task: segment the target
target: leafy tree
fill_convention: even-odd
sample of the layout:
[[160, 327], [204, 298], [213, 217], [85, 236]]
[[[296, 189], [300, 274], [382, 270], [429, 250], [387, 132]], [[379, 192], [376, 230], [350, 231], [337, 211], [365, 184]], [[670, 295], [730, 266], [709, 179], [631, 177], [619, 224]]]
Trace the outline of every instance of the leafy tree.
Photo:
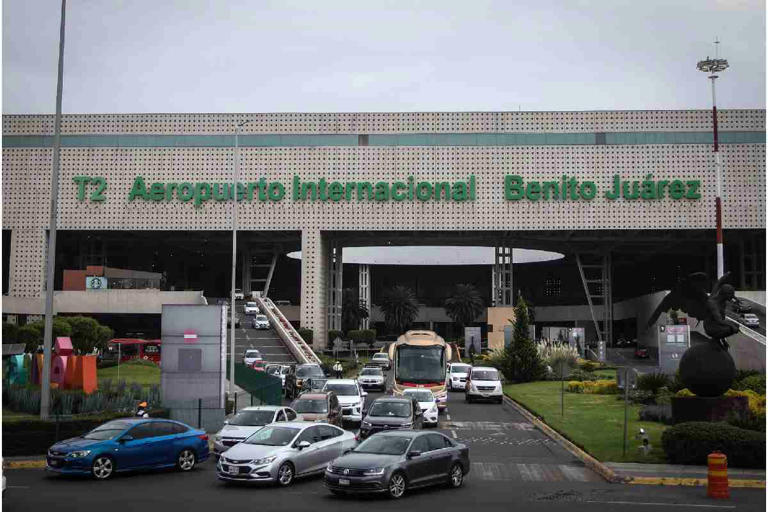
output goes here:
[[369, 312], [367, 306], [358, 300], [357, 294], [353, 289], [347, 288], [342, 291], [342, 327], [343, 331], [347, 332], [358, 329], [362, 320], [369, 317]]
[[[26, 344], [25, 350], [28, 352], [34, 352], [42, 345], [44, 334], [44, 320], [39, 320], [18, 328], [17, 341]], [[72, 332], [71, 326], [62, 317], [54, 317], [52, 326], [53, 334], [53, 340], [58, 337], [67, 337], [71, 336]]]
[[78, 353], [83, 354], [91, 353], [96, 348], [103, 349], [114, 334], [112, 329], [102, 325], [96, 320], [89, 317], [78, 316], [76, 317], [67, 317], [64, 319], [71, 327], [71, 338], [74, 350]]
[[545, 369], [535, 343], [529, 336], [529, 326], [528, 307], [521, 295], [515, 307], [515, 319], [510, 321], [514, 324], [512, 344], [505, 351], [505, 364], [502, 370], [508, 379], [520, 382], [527, 382], [539, 379], [544, 375]]
[[482, 313], [484, 307], [484, 303], [480, 294], [474, 286], [470, 284], [458, 284], [454, 289], [452, 295], [444, 301], [444, 307], [446, 314], [458, 325], [460, 333], [465, 326], [473, 322], [475, 318]]
[[390, 332], [402, 333], [412, 324], [416, 317], [419, 308], [415, 294], [410, 288], [400, 285], [395, 285], [384, 293], [379, 305], [384, 315], [385, 323]]
[[19, 328], [16, 324], [8, 322], [3, 322], [2, 329], [2, 343], [16, 343]]

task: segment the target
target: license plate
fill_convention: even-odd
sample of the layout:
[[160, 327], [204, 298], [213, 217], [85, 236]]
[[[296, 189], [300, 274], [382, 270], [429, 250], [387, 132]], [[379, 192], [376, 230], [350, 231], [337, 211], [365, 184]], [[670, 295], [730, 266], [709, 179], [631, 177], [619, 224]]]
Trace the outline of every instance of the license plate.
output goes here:
[[239, 472], [239, 468], [235, 466], [229, 466], [229, 468], [228, 470], [230, 475], [237, 475]]
[[339, 485], [347, 486], [350, 485], [350, 480], [348, 479], [340, 479], [339, 481]]
[[490, 394], [488, 393], [482, 393], [482, 396], [486, 398], [490, 396]]

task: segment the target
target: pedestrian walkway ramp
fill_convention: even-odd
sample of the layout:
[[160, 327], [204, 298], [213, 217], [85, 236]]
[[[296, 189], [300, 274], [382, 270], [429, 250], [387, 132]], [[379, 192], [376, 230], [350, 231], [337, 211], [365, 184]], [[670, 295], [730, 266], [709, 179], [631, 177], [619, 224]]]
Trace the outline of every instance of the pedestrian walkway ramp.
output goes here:
[[[749, 369], [765, 372], [766, 344], [765, 337], [754, 331], [734, 321], [731, 322], [740, 328], [740, 332], [727, 338], [727, 340], [730, 346], [729, 351], [734, 360], [735, 364], [738, 369]], [[691, 331], [691, 344], [692, 346], [698, 343], [712, 343], [711, 339], [693, 328]]]
[[263, 297], [256, 297], [255, 300], [263, 314], [265, 314], [269, 320], [271, 326], [285, 345], [288, 350], [296, 359], [299, 364], [320, 364], [320, 360], [309, 345], [307, 344], [271, 299]]

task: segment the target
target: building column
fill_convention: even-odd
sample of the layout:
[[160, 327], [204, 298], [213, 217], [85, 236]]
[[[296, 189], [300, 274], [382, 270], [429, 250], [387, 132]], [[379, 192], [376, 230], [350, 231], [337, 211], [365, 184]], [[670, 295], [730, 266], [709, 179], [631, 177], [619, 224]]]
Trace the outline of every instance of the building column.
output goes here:
[[514, 305], [513, 286], [513, 248], [506, 246], [497, 246], [494, 251], [495, 255], [495, 261], [492, 270], [492, 304], [497, 307]]
[[300, 317], [301, 327], [313, 330], [313, 348], [322, 349], [327, 345], [327, 293], [326, 289], [327, 277], [327, 243], [319, 229], [306, 229], [302, 231], [301, 248], [302, 255], [301, 266], [301, 294]]
[[342, 330], [342, 302], [343, 280], [343, 248], [338, 241], [332, 241], [327, 244], [328, 256], [328, 280], [327, 282], [328, 330]]
[[47, 230], [41, 229], [13, 229], [11, 235], [11, 245], [9, 267], [9, 296], [20, 297], [42, 297], [45, 289], [45, 280], [47, 245]]
[[241, 278], [239, 287], [243, 292], [246, 299], [250, 299], [251, 287], [251, 254], [250, 247], [246, 246], [241, 249]]
[[359, 291], [358, 295], [359, 301], [365, 305], [369, 313], [369, 317], [361, 320], [360, 325], [360, 329], [368, 329], [370, 325], [370, 316], [372, 313], [370, 275], [370, 266], [366, 264], [361, 264], [359, 267]]

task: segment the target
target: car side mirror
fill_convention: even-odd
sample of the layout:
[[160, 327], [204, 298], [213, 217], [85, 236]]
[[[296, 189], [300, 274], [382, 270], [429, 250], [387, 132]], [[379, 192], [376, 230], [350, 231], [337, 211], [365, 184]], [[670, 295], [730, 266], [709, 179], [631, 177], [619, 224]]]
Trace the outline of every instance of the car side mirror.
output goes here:
[[133, 436], [129, 435], [123, 435], [119, 440], [120, 443], [123, 443], [134, 440]]
[[308, 441], [304, 440], [305, 441], [300, 441], [296, 446], [299, 450], [303, 450], [303, 449], [308, 447], [311, 445]]
[[362, 397], [364, 397], [368, 396], [368, 393], [366, 391], [362, 391], [361, 394]]
[[409, 459], [415, 458], [420, 456], [421, 455], [421, 451], [415, 450], [408, 452], [407, 457]]

